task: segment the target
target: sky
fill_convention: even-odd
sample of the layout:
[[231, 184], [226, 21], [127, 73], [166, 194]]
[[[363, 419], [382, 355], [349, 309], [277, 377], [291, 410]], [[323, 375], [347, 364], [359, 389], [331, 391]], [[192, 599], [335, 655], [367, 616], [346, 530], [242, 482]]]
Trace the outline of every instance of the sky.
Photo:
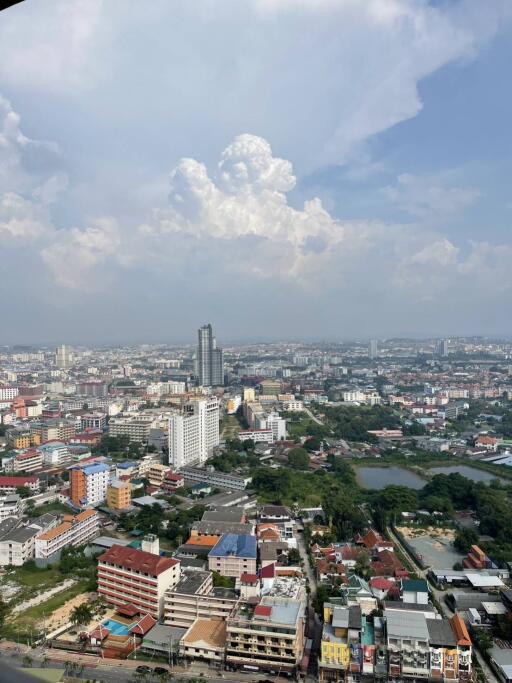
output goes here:
[[120, 343], [192, 341], [200, 324], [211, 322], [220, 341], [262, 339], [340, 339], [400, 336], [512, 335], [512, 88], [512, 0], [181, 0], [128, 3], [124, 0], [27, 0], [0, 13], [0, 343]]

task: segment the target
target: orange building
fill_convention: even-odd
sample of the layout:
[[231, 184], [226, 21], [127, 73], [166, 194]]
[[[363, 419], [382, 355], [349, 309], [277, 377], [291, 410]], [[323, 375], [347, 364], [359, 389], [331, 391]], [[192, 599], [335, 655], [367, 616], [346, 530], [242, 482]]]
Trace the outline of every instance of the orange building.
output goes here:
[[108, 485], [107, 492], [107, 506], [113, 510], [125, 510], [131, 508], [131, 485], [129, 481], [114, 480]]
[[82, 505], [81, 501], [85, 499], [86, 495], [86, 478], [82, 469], [77, 468], [70, 470], [70, 498], [74, 505], [78, 507]]

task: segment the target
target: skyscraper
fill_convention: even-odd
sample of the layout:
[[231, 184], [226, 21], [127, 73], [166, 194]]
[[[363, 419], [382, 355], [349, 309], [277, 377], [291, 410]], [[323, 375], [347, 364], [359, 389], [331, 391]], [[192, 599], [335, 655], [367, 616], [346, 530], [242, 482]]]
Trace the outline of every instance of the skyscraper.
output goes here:
[[449, 353], [449, 341], [446, 339], [440, 339], [436, 341], [435, 348], [435, 354], [439, 357], [447, 357]]
[[198, 329], [197, 369], [199, 382], [200, 386], [218, 386], [224, 383], [223, 350], [217, 347], [211, 324], [207, 324]]
[[55, 351], [55, 363], [58, 368], [63, 369], [68, 369], [72, 366], [73, 362], [73, 354], [66, 345], [62, 345], [57, 347]]
[[378, 353], [378, 347], [377, 340], [373, 339], [369, 341], [368, 348], [368, 356], [370, 359], [374, 359], [377, 357]]

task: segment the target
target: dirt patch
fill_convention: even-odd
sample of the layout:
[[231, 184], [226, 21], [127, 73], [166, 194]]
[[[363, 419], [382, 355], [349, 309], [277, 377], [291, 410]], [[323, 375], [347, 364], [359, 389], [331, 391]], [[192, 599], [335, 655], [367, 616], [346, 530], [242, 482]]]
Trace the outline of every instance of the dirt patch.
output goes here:
[[440, 538], [444, 541], [453, 542], [455, 535], [455, 530], [451, 528], [441, 528], [430, 526], [421, 528], [415, 527], [397, 527], [397, 531], [406, 539], [413, 539], [425, 536], [433, 539]]
[[46, 631], [52, 631], [68, 623], [71, 613], [75, 607], [91, 600], [91, 593], [86, 593], [75, 596], [64, 605], [53, 612], [46, 620]]

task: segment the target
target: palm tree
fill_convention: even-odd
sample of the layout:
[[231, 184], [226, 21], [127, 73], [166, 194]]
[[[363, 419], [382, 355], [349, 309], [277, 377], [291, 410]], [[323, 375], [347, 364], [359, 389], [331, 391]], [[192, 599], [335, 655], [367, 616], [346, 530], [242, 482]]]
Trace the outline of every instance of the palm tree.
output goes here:
[[92, 608], [86, 603], [81, 604], [76, 606], [73, 610], [70, 617], [71, 622], [76, 625], [86, 624], [90, 622], [93, 616]]

